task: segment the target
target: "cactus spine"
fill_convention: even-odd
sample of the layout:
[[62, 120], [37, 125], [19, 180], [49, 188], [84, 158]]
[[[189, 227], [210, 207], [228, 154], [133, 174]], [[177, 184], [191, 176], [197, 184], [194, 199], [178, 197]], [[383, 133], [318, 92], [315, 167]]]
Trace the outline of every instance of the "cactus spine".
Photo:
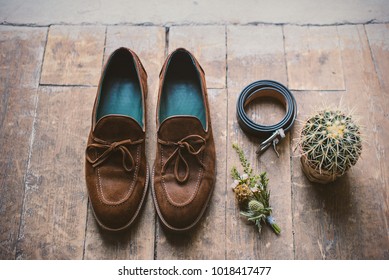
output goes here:
[[[362, 142], [359, 127], [355, 124], [350, 116], [345, 114], [338, 110], [322, 110], [307, 120], [301, 132], [300, 141], [302, 156], [303, 170], [311, 181], [320, 182], [319, 176], [326, 173], [330, 178], [326, 183], [334, 180], [345, 173], [348, 169], [356, 163], [362, 151]], [[312, 181], [310, 177], [314, 177]]]

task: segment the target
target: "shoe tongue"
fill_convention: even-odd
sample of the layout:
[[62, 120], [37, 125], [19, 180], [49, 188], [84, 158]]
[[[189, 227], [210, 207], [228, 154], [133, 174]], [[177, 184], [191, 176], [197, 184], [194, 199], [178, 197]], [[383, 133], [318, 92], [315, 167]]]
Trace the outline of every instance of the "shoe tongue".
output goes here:
[[144, 133], [138, 122], [131, 118], [131, 117], [115, 115], [107, 115], [100, 119], [95, 126], [94, 135], [98, 138], [105, 141], [111, 142], [124, 140], [126, 139], [137, 140], [144, 137]]
[[160, 126], [158, 133], [159, 137], [164, 140], [175, 141], [175, 142], [181, 140], [181, 139], [190, 135], [199, 135], [205, 137], [206, 134], [200, 121], [198, 118], [191, 116], [175, 116], [164, 120]]

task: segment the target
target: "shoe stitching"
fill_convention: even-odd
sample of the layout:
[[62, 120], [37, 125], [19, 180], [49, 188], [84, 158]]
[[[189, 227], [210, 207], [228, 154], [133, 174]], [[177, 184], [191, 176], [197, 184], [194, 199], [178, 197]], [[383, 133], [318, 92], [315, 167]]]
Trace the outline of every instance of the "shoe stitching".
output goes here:
[[[190, 205], [195, 199], [196, 198], [200, 188], [200, 182], [203, 176], [203, 170], [201, 166], [199, 167], [199, 171], [198, 178], [196, 184], [196, 188], [194, 192], [191, 195], [190, 199], [189, 199], [183, 203], [177, 203], [173, 201], [168, 192], [166, 187], [165, 176], [161, 174], [162, 180], [162, 185], [165, 195], [165, 200], [171, 205], [176, 208], [182, 208], [190, 206]], [[163, 149], [162, 145], [160, 145], [161, 153], [161, 167], [163, 163]], [[202, 164], [203, 162], [204, 152], [202, 152], [201, 159]]]
[[170, 225], [164, 218], [161, 212], [158, 201], [156, 196], [155, 187], [155, 165], [154, 165], [152, 173], [152, 178], [151, 185], [153, 200], [154, 201], [157, 213], [163, 224], [171, 230], [180, 232], [189, 230], [198, 224], [204, 213], [209, 204], [210, 199], [212, 195], [215, 184], [215, 181], [213, 181], [212, 189], [207, 198], [207, 200], [202, 209], [201, 212], [194, 222], [190, 225], [186, 227], [182, 228], [177, 228], [173, 226]]
[[144, 190], [142, 196], [141, 201], [134, 215], [130, 221], [125, 225], [119, 228], [111, 228], [106, 226], [100, 221], [95, 212], [93, 208], [93, 205], [91, 205], [92, 212], [98, 224], [104, 229], [109, 231], [113, 231], [115, 232], [123, 230], [129, 227], [135, 220], [138, 216], [141, 209], [144, 203], [145, 198], [147, 193], [149, 181], [149, 168], [147, 164], [146, 165], [146, 178], [144, 186]]
[[127, 201], [130, 197], [135, 186], [138, 173], [140, 164], [139, 161], [140, 153], [139, 151], [141, 147], [137, 147], [136, 162], [135, 170], [134, 171], [133, 180], [128, 191], [124, 197], [123, 199], [119, 200], [119, 202], [112, 202], [107, 199], [104, 195], [102, 189], [102, 182], [100, 174], [100, 167], [97, 167], [97, 170], [99, 181], [98, 189], [99, 199], [102, 203], [109, 207], [115, 207], [119, 206]]

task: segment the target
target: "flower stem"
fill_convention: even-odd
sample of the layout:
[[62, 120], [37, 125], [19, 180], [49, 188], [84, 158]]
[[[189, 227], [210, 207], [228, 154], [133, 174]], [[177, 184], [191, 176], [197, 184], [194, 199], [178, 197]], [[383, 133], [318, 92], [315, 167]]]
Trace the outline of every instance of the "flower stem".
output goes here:
[[271, 216], [267, 216], [266, 219], [267, 222], [272, 228], [276, 234], [280, 234], [281, 232], [281, 230], [279, 226], [275, 223], [275, 219]]

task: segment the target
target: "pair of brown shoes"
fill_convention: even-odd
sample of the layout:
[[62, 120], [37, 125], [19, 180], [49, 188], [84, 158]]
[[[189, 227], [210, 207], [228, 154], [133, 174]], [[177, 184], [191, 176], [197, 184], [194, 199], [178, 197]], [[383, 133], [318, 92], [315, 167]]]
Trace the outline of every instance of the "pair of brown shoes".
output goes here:
[[[92, 115], [92, 125], [87, 144], [85, 170], [87, 186], [92, 208], [98, 224], [105, 229], [115, 231], [127, 228], [136, 219], [145, 200], [149, 181], [149, 169], [146, 159], [145, 143], [146, 127], [146, 118], [147, 74], [137, 55], [129, 49], [120, 48], [111, 54], [102, 73]], [[160, 219], [164, 226], [174, 231], [186, 231], [195, 226], [203, 214], [213, 191], [215, 176], [215, 152], [204, 72], [198, 62], [190, 52], [182, 48], [176, 50], [168, 56], [161, 71], [156, 120], [157, 124], [157, 142], [156, 157], [151, 181], [154, 204]]]

